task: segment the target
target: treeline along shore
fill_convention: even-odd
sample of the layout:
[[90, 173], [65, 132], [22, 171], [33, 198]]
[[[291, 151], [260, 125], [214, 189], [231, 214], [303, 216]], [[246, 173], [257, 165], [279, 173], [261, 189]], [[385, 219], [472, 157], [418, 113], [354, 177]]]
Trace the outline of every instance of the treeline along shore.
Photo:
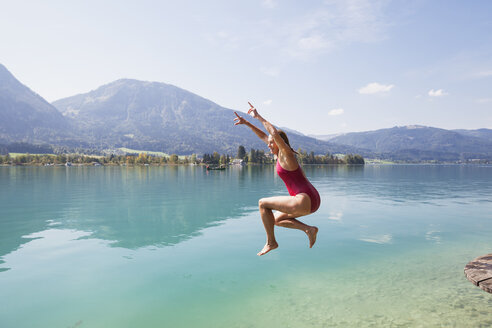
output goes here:
[[[68, 163], [75, 165], [173, 165], [205, 164], [207, 165], [252, 164], [274, 164], [275, 160], [271, 154], [267, 154], [264, 150], [252, 149], [247, 153], [243, 146], [239, 146], [238, 151], [236, 156], [232, 156], [215, 152], [211, 154], [203, 154], [202, 158], [195, 154], [184, 156], [180, 156], [173, 154], [166, 156], [159, 156], [143, 152], [136, 154], [130, 154], [118, 155], [114, 154], [106, 155], [90, 155], [82, 153], [52, 154], [8, 153], [4, 155], [0, 155], [0, 165], [36, 165], [40, 166], [59, 165], [64, 165]], [[299, 148], [296, 155], [301, 164], [365, 164], [363, 156], [350, 154], [342, 156], [336, 156], [331, 154], [321, 155], [315, 155], [313, 151], [309, 153]]]

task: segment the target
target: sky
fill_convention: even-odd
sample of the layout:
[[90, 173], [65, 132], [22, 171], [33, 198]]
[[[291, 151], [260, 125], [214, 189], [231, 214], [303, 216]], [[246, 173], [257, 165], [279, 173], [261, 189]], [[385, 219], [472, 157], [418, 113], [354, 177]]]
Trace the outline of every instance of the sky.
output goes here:
[[275, 0], [221, 1], [120, 1], [51, 1], [16, 1], [0, 0], [0, 61], [17, 79], [50, 102], [92, 90], [118, 79], [127, 78], [168, 83], [192, 92], [229, 109], [247, 111], [250, 100], [261, 115], [274, 124], [304, 133], [321, 135], [372, 130], [408, 125], [422, 125], [450, 129], [492, 128], [492, 1], [418, 0], [414, 1], [366, 0], [287, 1]]

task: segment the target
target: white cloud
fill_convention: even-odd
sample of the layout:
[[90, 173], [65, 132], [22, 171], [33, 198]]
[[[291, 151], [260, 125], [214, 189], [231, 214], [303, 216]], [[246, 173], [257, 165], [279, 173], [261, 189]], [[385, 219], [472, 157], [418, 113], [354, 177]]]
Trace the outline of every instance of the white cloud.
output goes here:
[[260, 69], [262, 73], [268, 76], [275, 77], [277, 77], [279, 74], [279, 70], [276, 68], [272, 67], [266, 68], [268, 67], [263, 67]]
[[434, 97], [440, 97], [448, 95], [448, 93], [444, 92], [443, 89], [439, 89], [437, 90], [431, 89], [428, 93], [429, 96]]
[[229, 37], [229, 33], [225, 31], [219, 31], [217, 34], [218, 37], [223, 39]]
[[386, 38], [386, 32], [388, 24], [384, 21], [383, 9], [387, 4], [386, 0], [330, 0], [324, 2], [323, 7], [320, 7], [308, 14], [300, 17], [282, 28], [287, 38], [282, 37], [278, 38], [285, 44], [283, 50], [290, 56], [297, 59], [306, 59], [310, 57], [328, 52], [338, 47], [355, 42], [376, 42]]
[[487, 77], [492, 76], [492, 70], [488, 70], [490, 71], [482, 71], [477, 73], [476, 76], [477, 77]]
[[234, 50], [239, 49], [240, 44], [241, 36], [225, 30], [221, 30], [216, 32], [204, 35], [205, 39], [210, 43], [216, 47], [221, 47], [226, 50]]
[[344, 0], [338, 1], [330, 0], [325, 2], [332, 5], [330, 9], [336, 13], [332, 19], [339, 28], [338, 35], [339, 40], [350, 41], [369, 42], [378, 41], [384, 39], [384, 30], [387, 24], [383, 22], [383, 16], [382, 9], [388, 2], [384, 0], [356, 0], [348, 1]]
[[308, 36], [302, 38], [298, 40], [298, 46], [300, 50], [311, 51], [316, 51], [326, 49], [330, 47], [330, 42], [323, 37], [323, 36], [319, 34], [316, 34]]
[[[281, 69], [293, 61], [302, 60], [309, 60], [354, 43], [365, 43], [378, 42], [387, 38], [389, 23], [385, 12], [389, 0], [328, 0], [311, 4], [305, 8], [299, 7], [294, 11], [280, 15], [265, 17], [258, 15], [241, 24], [237, 24], [231, 16], [230, 23], [212, 33], [205, 36], [206, 40], [215, 46], [230, 51], [235, 51], [246, 48], [253, 53], [262, 55], [263, 66], [275, 66]], [[280, 7], [282, 3], [277, 0], [259, 0], [261, 6], [267, 8]], [[277, 76], [278, 70], [262, 70], [266, 75]]]
[[267, 99], [269, 100], [266, 100], [262, 103], [265, 105], [270, 105], [272, 103], [272, 99]]
[[395, 86], [393, 84], [385, 85], [377, 83], [378, 82], [373, 82], [359, 89], [358, 92], [361, 94], [372, 94], [388, 92]]
[[340, 108], [336, 108], [338, 109], [333, 109], [329, 111], [328, 115], [330, 115], [335, 116], [340, 115], [344, 113], [344, 109]]
[[270, 9], [275, 8], [277, 6], [277, 2], [274, 0], [263, 0], [261, 4], [262, 4], [262, 6]]
[[490, 103], [492, 102], [492, 98], [479, 98], [481, 99], [477, 99], [476, 102], [480, 104]]

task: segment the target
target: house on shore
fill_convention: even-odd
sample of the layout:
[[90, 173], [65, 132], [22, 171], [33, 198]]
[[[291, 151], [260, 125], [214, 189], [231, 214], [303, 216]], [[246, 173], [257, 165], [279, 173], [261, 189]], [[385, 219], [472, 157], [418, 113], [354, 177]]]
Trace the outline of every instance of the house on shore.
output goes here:
[[245, 163], [243, 159], [233, 159], [231, 163], [231, 165], [237, 165], [241, 166], [246, 164]]

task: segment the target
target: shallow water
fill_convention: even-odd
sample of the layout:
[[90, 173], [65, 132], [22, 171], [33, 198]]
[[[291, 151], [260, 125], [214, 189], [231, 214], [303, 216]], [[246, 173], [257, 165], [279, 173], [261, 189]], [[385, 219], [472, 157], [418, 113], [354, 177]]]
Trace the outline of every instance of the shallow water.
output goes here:
[[0, 327], [266, 327], [424, 327], [435, 326], [458, 327], [492, 327], [492, 296], [469, 283], [463, 275], [464, 265], [475, 257], [492, 252], [492, 166], [369, 165], [364, 167], [330, 166], [306, 166], [304, 171], [320, 192], [322, 203], [319, 211], [302, 220], [320, 227], [317, 244], [309, 250], [307, 238], [302, 232], [280, 228], [276, 230], [279, 248], [262, 257], [255, 256], [264, 244], [265, 236], [257, 210], [258, 198], [286, 194], [285, 186], [275, 174], [273, 166], [233, 168], [223, 171], [207, 172], [201, 167], [0, 167]]

